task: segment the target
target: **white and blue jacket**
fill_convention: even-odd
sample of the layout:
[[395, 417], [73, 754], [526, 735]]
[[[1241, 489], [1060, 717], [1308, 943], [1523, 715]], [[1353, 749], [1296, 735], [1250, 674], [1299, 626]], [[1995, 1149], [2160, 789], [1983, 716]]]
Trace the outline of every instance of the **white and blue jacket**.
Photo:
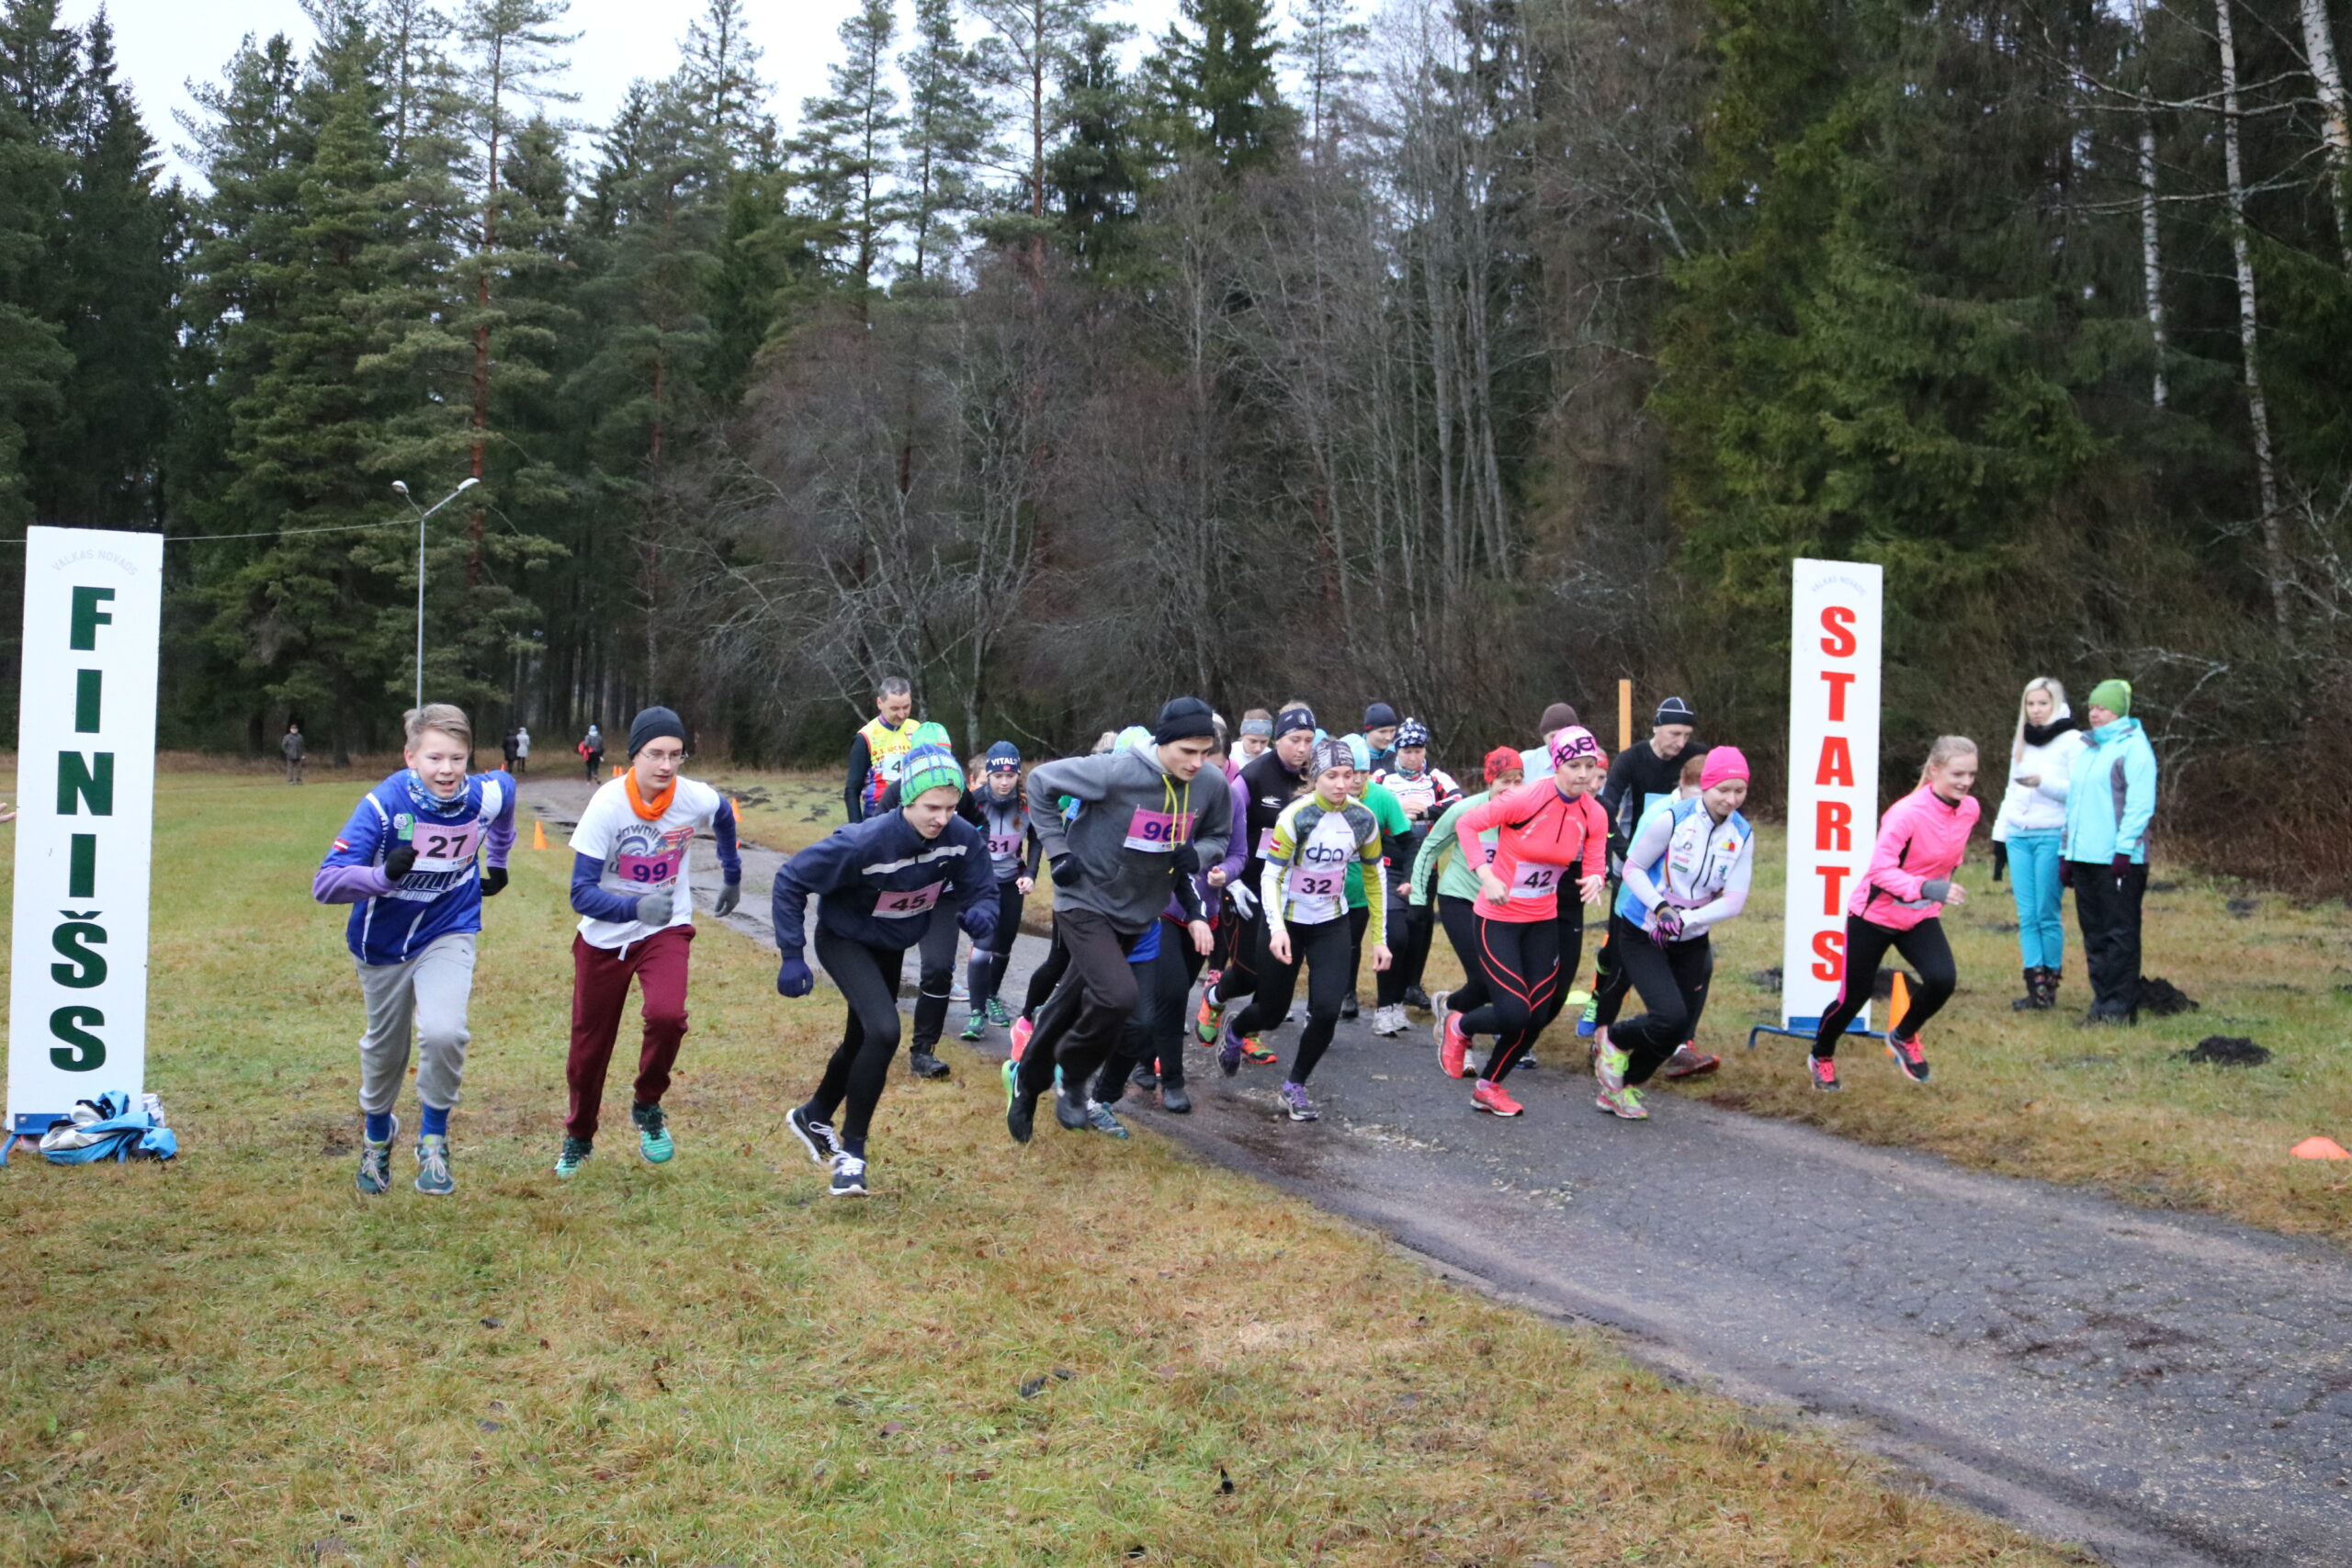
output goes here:
[[1655, 908], [1666, 903], [1683, 910], [1683, 941], [1702, 937], [1713, 925], [1742, 912], [1753, 875], [1753, 828], [1741, 813], [1733, 810], [1722, 822], [1713, 821], [1701, 795], [1659, 804], [1643, 816], [1627, 850], [1615, 913], [1645, 931], [1652, 931]]
[[[483, 851], [491, 866], [503, 868], [514, 838], [515, 782], [503, 771], [469, 776], [460, 794], [445, 808], [427, 808], [430, 796], [411, 789], [413, 772], [404, 768], [386, 777], [363, 796], [322, 863], [312, 887], [318, 902], [353, 904], [346, 932], [348, 948], [362, 964], [377, 967], [406, 962], [440, 936], [480, 932], [481, 898], [478, 862]], [[405, 841], [418, 852], [413, 870], [395, 886], [382, 867], [391, 852]]]
[[2149, 831], [2155, 806], [2158, 769], [2152, 747], [2139, 720], [2126, 716], [2089, 731], [2071, 764], [2062, 852], [2064, 860], [2107, 865], [2118, 855], [2128, 856], [2134, 863], [2146, 863]]

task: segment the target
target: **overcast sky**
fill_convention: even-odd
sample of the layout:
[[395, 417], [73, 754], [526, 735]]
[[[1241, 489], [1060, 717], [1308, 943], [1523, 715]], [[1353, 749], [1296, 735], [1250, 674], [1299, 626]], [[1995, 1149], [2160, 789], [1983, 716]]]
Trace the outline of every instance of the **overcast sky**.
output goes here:
[[[296, 0], [111, 0], [105, 7], [115, 25], [123, 76], [130, 83], [151, 132], [165, 149], [170, 170], [187, 173], [174, 152], [186, 139], [173, 115], [191, 107], [187, 81], [213, 82], [243, 37], [284, 31], [306, 48], [312, 34]], [[614, 112], [631, 79], [662, 77], [674, 69], [687, 20], [701, 10], [702, 0], [571, 0], [567, 27], [582, 35], [572, 49], [570, 88], [580, 96], [567, 113], [589, 124], [602, 124]], [[839, 54], [836, 28], [853, 7], [853, 0], [746, 0], [752, 39], [765, 51], [761, 71], [776, 86], [773, 110], [787, 128], [796, 122], [801, 99], [824, 91], [826, 68]], [[1104, 12], [1148, 35], [1159, 33], [1176, 12], [1176, 0], [1109, 0]], [[99, 9], [98, 0], [65, 0], [63, 19], [79, 25]], [[912, 6], [901, 0], [902, 33]]]

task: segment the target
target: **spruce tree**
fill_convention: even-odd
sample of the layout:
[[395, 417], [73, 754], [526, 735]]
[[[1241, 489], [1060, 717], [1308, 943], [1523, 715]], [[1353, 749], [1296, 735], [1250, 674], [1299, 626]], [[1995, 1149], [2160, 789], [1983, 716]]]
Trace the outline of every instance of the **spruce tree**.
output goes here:
[[1272, 0], [1182, 0], [1179, 18], [1162, 38], [1153, 72], [1170, 89], [1184, 144], [1205, 151], [1227, 173], [1271, 166], [1295, 118], [1281, 97], [1275, 62], [1280, 48], [1275, 39]]
[[56, 319], [56, 253], [73, 163], [68, 148], [74, 71], [73, 34], [56, 27], [52, 0], [14, 0], [0, 15], [0, 524], [16, 525], [33, 520], [33, 491], [25, 469], [26, 426], [62, 409], [62, 387], [74, 364]]
[[992, 127], [980, 87], [978, 54], [960, 44], [956, 28], [954, 0], [915, 0], [914, 47], [899, 57], [909, 92], [899, 177], [905, 188], [905, 220], [908, 232], [908, 280], [920, 287], [931, 282], [958, 240], [962, 217], [977, 211], [982, 197], [974, 171], [988, 153]]
[[892, 0], [863, 0], [838, 29], [845, 57], [828, 68], [830, 94], [803, 102], [803, 131], [789, 149], [805, 167], [807, 199], [819, 230], [819, 248], [861, 312], [878, 282], [876, 274], [899, 212], [890, 186], [901, 122], [888, 75], [896, 22]]

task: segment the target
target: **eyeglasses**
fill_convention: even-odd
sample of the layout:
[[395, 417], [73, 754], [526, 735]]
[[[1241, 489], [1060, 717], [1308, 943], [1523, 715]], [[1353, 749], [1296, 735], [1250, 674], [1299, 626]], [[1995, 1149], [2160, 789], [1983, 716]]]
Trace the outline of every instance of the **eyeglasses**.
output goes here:
[[658, 751], [648, 749], [638, 753], [640, 759], [655, 765], [680, 765], [687, 759], [688, 753], [682, 750], [675, 751]]

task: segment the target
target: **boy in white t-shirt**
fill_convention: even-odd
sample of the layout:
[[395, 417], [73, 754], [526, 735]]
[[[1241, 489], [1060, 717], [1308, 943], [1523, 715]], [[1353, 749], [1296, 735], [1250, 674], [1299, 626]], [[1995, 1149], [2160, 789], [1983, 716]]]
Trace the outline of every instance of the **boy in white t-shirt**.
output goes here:
[[687, 1027], [688, 958], [693, 936], [689, 849], [697, 830], [712, 830], [725, 882], [714, 912], [725, 917], [740, 901], [741, 871], [732, 805], [707, 784], [678, 776], [686, 753], [684, 724], [673, 710], [656, 705], [640, 712], [629, 727], [628, 772], [598, 788], [574, 831], [571, 904], [582, 916], [574, 942], [575, 981], [567, 1077], [571, 1100], [556, 1176], [569, 1179], [592, 1154], [605, 1081], [632, 977], [642, 996], [643, 1037], [632, 1114], [645, 1159], [667, 1162], [675, 1151], [661, 1102]]

